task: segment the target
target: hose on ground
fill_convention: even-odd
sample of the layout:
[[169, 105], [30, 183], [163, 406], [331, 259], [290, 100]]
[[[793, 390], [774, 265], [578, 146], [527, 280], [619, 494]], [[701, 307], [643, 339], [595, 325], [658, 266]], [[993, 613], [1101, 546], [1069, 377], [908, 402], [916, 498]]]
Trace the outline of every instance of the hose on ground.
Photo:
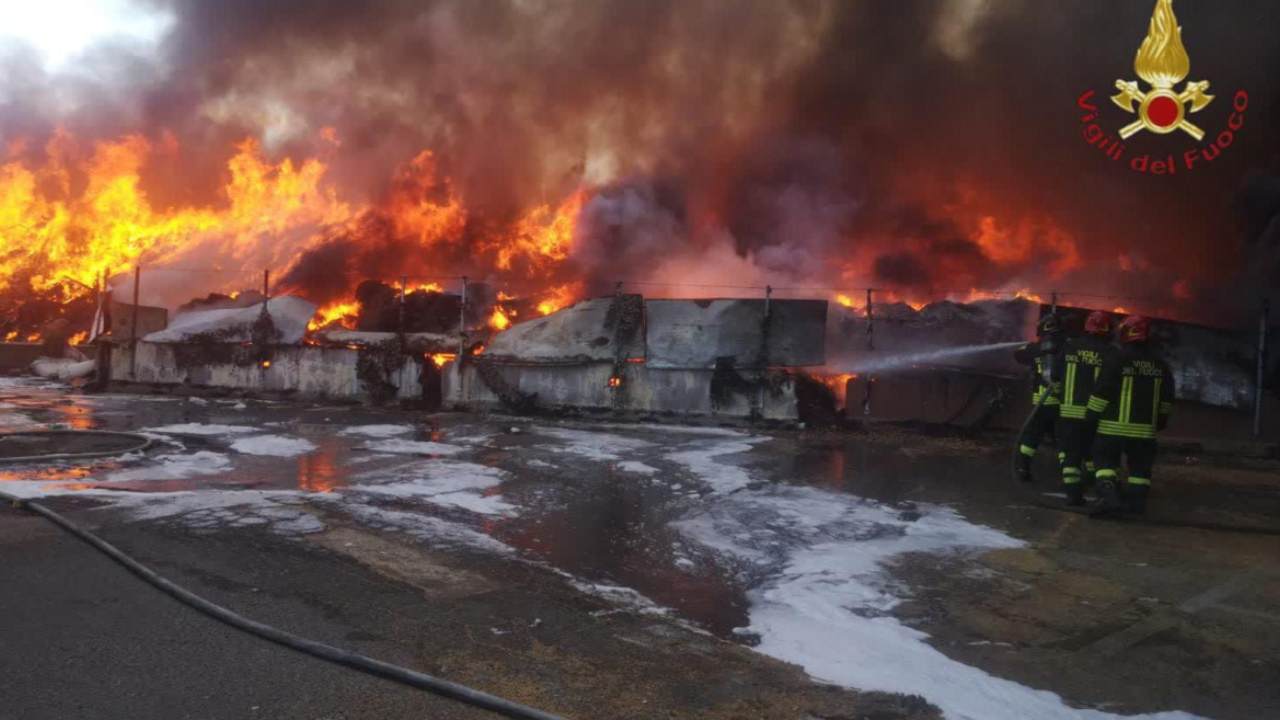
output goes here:
[[77, 435], [94, 435], [101, 436], [134, 437], [140, 441], [135, 446], [98, 451], [74, 453], [53, 453], [25, 456], [0, 456], [0, 463], [21, 463], [87, 459], [124, 455], [135, 452], [146, 451], [153, 442], [151, 438], [135, 433], [91, 430], [52, 430], [50, 431], [22, 431], [0, 434], [0, 441], [9, 436], [20, 436], [43, 435], [73, 433]]
[[565, 720], [559, 716], [513, 702], [472, 688], [295, 635], [242, 616], [222, 606], [205, 599], [165, 578], [106, 541], [42, 504], [0, 492], [0, 498], [18, 507], [42, 516], [103, 553], [148, 583], [179, 601], [227, 625], [290, 649], [371, 675], [403, 684], [511, 718], [535, 720]]

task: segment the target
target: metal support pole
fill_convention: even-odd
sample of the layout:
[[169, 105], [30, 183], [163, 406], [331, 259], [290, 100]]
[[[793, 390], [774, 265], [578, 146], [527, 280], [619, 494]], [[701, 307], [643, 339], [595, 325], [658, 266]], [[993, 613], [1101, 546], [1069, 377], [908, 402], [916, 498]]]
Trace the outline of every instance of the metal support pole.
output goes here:
[[467, 276], [461, 276], [462, 283], [460, 309], [459, 330], [460, 342], [458, 356], [458, 366], [460, 369], [465, 355], [467, 331], [466, 330], [466, 310], [468, 298], [468, 280]]
[[134, 281], [132, 299], [133, 303], [131, 325], [130, 379], [136, 378], [136, 358], [138, 338], [139, 307], [140, 297], [140, 265], [135, 265]]
[[[865, 306], [867, 322], [867, 350], [874, 350], [874, 325], [873, 302], [873, 289], [869, 287], [866, 291], [866, 306]], [[863, 415], [868, 417], [871, 413], [872, 377], [865, 377], [864, 381], [865, 391], [863, 402]], [[848, 404], [848, 398], [846, 398], [846, 407]]]
[[1261, 439], [1262, 433], [1263, 402], [1265, 391], [1264, 387], [1266, 366], [1267, 338], [1269, 319], [1269, 300], [1263, 299], [1260, 318], [1257, 351], [1255, 399], [1252, 435], [1255, 440]]
[[263, 274], [263, 290], [264, 302], [270, 299], [269, 287], [270, 275], [270, 269], [264, 269]]
[[1051, 314], [1056, 314], [1058, 309], [1058, 295], [1057, 291], [1051, 291]]
[[766, 286], [765, 291], [765, 297], [762, 326], [761, 329], [761, 342], [759, 354], [759, 369], [763, 372], [767, 371], [769, 363], [768, 359], [769, 345], [769, 327], [771, 312], [771, 300], [772, 290], [771, 286]]
[[398, 330], [402, 335], [405, 331], [405, 324], [407, 284], [407, 276], [401, 276], [400, 281], [398, 326]]
[[757, 417], [763, 417], [766, 386], [768, 380], [769, 354], [769, 327], [770, 323], [772, 287], [767, 285], [765, 289], [765, 298], [761, 332], [761, 339], [758, 362], [760, 375], [757, 389], [755, 407], [752, 413]]
[[866, 331], [867, 339], [867, 350], [874, 350], [874, 334], [873, 336], [874, 322], [872, 296], [873, 290], [869, 288], [866, 291], [866, 299], [865, 310], [867, 321], [867, 327]]
[[95, 305], [95, 311], [88, 338], [88, 342], [94, 342], [99, 334], [99, 327], [104, 311], [105, 285], [105, 273], [95, 279], [94, 291]]

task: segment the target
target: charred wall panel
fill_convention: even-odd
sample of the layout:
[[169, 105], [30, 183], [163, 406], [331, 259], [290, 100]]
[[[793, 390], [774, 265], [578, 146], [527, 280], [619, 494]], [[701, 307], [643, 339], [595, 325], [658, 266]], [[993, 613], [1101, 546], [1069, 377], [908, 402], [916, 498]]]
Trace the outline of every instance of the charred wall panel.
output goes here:
[[[574, 362], [612, 361], [618, 358], [644, 357], [645, 351], [641, 336], [636, 331], [624, 337], [619, 334], [619, 299], [610, 297], [586, 300], [547, 316], [519, 323], [495, 336], [485, 352], [486, 357], [501, 361], [550, 364]], [[640, 318], [632, 318], [638, 324]]]
[[646, 305], [646, 330], [647, 362], [652, 367], [666, 369], [715, 369], [718, 360], [730, 357], [733, 367], [756, 368], [762, 366], [761, 353], [767, 346], [767, 365], [772, 366], [816, 366], [825, 364], [825, 345], [827, 302], [811, 300], [770, 300], [767, 344], [764, 332], [765, 300], [647, 300]]
[[[1255, 402], [1257, 369], [1257, 330], [1254, 326], [1240, 332], [1169, 320], [1152, 318], [1152, 335], [1161, 353], [1169, 364], [1175, 379], [1177, 398], [1213, 406], [1251, 411]], [[1089, 309], [1060, 307], [1059, 311], [1068, 328], [1081, 327]], [[1279, 371], [1280, 353], [1269, 352], [1267, 377], [1275, 377]], [[1123, 315], [1113, 314], [1114, 321], [1119, 322]], [[1048, 312], [1048, 306], [1042, 306], [1041, 313]]]

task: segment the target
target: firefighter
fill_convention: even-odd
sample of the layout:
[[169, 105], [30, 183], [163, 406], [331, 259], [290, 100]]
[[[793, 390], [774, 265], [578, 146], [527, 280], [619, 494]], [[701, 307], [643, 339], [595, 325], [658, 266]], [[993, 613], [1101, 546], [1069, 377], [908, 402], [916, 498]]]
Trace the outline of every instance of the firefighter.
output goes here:
[[[1150, 320], [1134, 315], [1125, 318], [1117, 328], [1118, 348], [1106, 357], [1094, 391], [1088, 402], [1087, 421], [1097, 421], [1097, 433], [1093, 450], [1098, 488], [1100, 512], [1112, 513], [1125, 508], [1136, 514], [1144, 513], [1157, 449], [1156, 434], [1165, 428], [1172, 410], [1174, 395], [1174, 379], [1167, 365], [1150, 345]], [[1118, 473], [1122, 457], [1127, 461], [1129, 474], [1125, 491], [1121, 491]]]
[[1058, 416], [1059, 394], [1059, 383], [1052, 377], [1053, 357], [1060, 351], [1061, 337], [1061, 325], [1056, 315], [1051, 313], [1043, 318], [1037, 326], [1037, 341], [1025, 344], [1015, 351], [1015, 359], [1020, 363], [1032, 367], [1032, 410], [1023, 427], [1018, 440], [1018, 451], [1015, 457], [1015, 477], [1022, 482], [1032, 481], [1031, 463], [1044, 436], [1052, 433]]
[[1100, 374], [1104, 358], [1115, 350], [1110, 343], [1113, 317], [1107, 312], [1095, 311], [1089, 314], [1085, 322], [1083, 335], [1067, 339], [1063, 345], [1063, 351], [1056, 356], [1057, 365], [1054, 375], [1061, 380], [1061, 400], [1056, 435], [1059, 444], [1062, 479], [1069, 506], [1084, 505], [1084, 490], [1093, 480], [1094, 463], [1090, 452], [1097, 425], [1087, 419], [1088, 403]]

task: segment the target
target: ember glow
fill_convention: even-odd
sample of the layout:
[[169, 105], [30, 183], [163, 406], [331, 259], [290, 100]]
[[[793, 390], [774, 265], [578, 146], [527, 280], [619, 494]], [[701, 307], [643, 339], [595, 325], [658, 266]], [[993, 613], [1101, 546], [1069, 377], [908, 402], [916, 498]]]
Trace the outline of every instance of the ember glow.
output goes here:
[[456, 359], [456, 354], [452, 353], [437, 353], [429, 355], [429, 357], [435, 367], [440, 368]]

